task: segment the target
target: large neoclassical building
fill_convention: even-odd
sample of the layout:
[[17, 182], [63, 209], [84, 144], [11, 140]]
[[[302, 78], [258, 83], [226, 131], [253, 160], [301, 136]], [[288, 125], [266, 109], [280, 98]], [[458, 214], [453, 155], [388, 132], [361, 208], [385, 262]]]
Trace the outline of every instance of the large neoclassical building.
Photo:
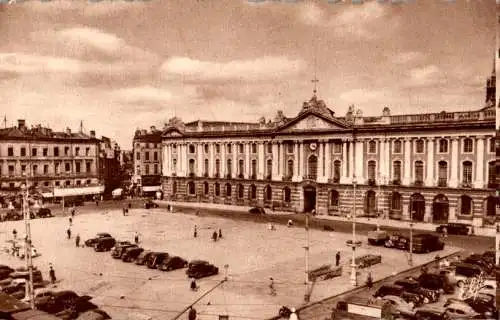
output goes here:
[[486, 107], [468, 112], [441, 112], [422, 114], [392, 115], [387, 107], [379, 117], [364, 117], [361, 111], [351, 107], [345, 116], [338, 116], [315, 95], [304, 103], [296, 118], [287, 118], [279, 111], [273, 121], [262, 120], [257, 123], [199, 121], [184, 123], [174, 117], [165, 127], [162, 136], [162, 187], [166, 198], [175, 201], [186, 201], [248, 206], [263, 206], [285, 211], [308, 212], [315, 209], [317, 214], [343, 215], [350, 214], [355, 206], [357, 215], [381, 215], [394, 219], [410, 219], [433, 222], [458, 221], [481, 225], [494, 223], [496, 218], [495, 123], [494, 88], [488, 84]]

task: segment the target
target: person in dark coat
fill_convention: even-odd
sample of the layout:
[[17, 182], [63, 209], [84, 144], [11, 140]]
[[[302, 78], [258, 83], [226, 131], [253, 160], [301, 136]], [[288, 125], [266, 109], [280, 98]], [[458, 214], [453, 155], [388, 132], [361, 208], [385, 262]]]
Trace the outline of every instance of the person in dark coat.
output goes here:
[[194, 229], [194, 233], [193, 234], [194, 238], [196, 238], [198, 233], [197, 232], [197, 225], [195, 225]]
[[221, 239], [222, 237], [222, 232], [220, 228], [218, 230], [218, 238]]
[[340, 252], [338, 251], [335, 256], [336, 267], [337, 266], [339, 266], [340, 262]]
[[53, 284], [57, 281], [56, 280], [55, 272], [52, 266], [50, 266], [49, 272], [49, 276], [52, 284]]
[[218, 235], [216, 231], [214, 231], [212, 237], [213, 241], [216, 242], [217, 240]]
[[196, 291], [198, 288], [197, 284], [195, 279], [193, 278], [190, 284], [190, 288], [192, 291]]
[[77, 247], [79, 247], [80, 241], [80, 237], [78, 233], [75, 239], [76, 248]]
[[71, 230], [69, 227], [67, 230], [67, 235], [68, 239], [71, 239]]
[[188, 320], [196, 320], [197, 316], [197, 314], [196, 309], [195, 309], [191, 306], [189, 310], [188, 316]]
[[17, 230], [15, 229], [13, 229], [12, 234], [13, 234], [13, 238], [16, 239], [17, 237]]
[[135, 244], [139, 244], [139, 236], [137, 232], [135, 234], [134, 240]]
[[69, 225], [72, 226], [72, 223], [73, 221], [71, 217], [69, 217]]

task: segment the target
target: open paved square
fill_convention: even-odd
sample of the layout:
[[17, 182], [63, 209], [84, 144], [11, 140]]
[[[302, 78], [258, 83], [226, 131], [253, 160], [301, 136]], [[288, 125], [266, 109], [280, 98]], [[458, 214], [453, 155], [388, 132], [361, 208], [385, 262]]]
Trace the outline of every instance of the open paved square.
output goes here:
[[[218, 319], [219, 314], [227, 314], [232, 319], [265, 319], [276, 315], [281, 305], [298, 306], [304, 301], [305, 257], [304, 249], [306, 236], [303, 228], [278, 226], [276, 231], [269, 231], [266, 224], [167, 212], [163, 209], [148, 210], [134, 209], [125, 218], [120, 210], [78, 215], [74, 218], [72, 229], [73, 235], [71, 240], [67, 240], [66, 231], [69, 224], [67, 217], [31, 220], [33, 243], [43, 255], [34, 259], [34, 263], [48, 279], [48, 264], [52, 263], [60, 282], [57, 287], [92, 295], [95, 303], [108, 312], [115, 319], [138, 319], [138, 315], [145, 315], [158, 319], [171, 319], [177, 314], [224, 278], [224, 265], [228, 265], [228, 281], [203, 298], [195, 307], [203, 320]], [[142, 247], [181, 256], [188, 260], [197, 259], [207, 260], [219, 267], [220, 275], [199, 280], [200, 291], [192, 292], [184, 270], [165, 272], [112, 259], [109, 252], [99, 253], [90, 248], [76, 248], [74, 238], [78, 233], [84, 241], [98, 232], [110, 232], [116, 239], [133, 241], [135, 232], [139, 232]], [[317, 283], [312, 291], [311, 302], [349, 290], [349, 265], [350, 250], [345, 244], [351, 235], [342, 233], [310, 230], [310, 269], [326, 264], [333, 264], [335, 253], [341, 250], [341, 264], [344, 268], [343, 276]], [[356, 254], [382, 254], [382, 264], [369, 268], [375, 280], [408, 268], [406, 253], [397, 250], [368, 246], [365, 237], [361, 236], [363, 244]], [[12, 237], [12, 229], [16, 228], [21, 237], [24, 233], [23, 221], [1, 223], [0, 240], [2, 244]], [[2, 252], [1, 263], [22, 266], [25, 262]], [[414, 256], [415, 265], [434, 259], [436, 253]], [[278, 295], [269, 296], [268, 277], [274, 277]], [[212, 231], [222, 228], [223, 238], [215, 243], [211, 239]], [[360, 284], [365, 282], [368, 269], [360, 272]], [[455, 248], [447, 247], [440, 255], [454, 252]], [[198, 237], [193, 239], [193, 228], [198, 225]], [[179, 319], [188, 319], [186, 314]]]

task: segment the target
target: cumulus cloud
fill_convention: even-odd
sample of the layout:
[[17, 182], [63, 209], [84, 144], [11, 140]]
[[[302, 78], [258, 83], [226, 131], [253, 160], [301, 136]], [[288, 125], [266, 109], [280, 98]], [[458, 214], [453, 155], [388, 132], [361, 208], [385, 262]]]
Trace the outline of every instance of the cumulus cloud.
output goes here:
[[280, 78], [296, 74], [303, 69], [304, 65], [303, 61], [299, 60], [293, 60], [286, 57], [265, 57], [252, 60], [235, 60], [227, 62], [218, 62], [197, 60], [186, 57], [172, 57], [163, 63], [161, 70], [168, 75], [174, 75], [203, 80], [228, 80], [232, 79], [249, 80], [255, 80], [276, 78]]
[[22, 74], [53, 73], [75, 73], [90, 72], [98, 70], [102, 67], [97, 64], [83, 62], [76, 59], [65, 58], [19, 53], [0, 53], [0, 71]]
[[426, 82], [439, 73], [439, 68], [435, 65], [429, 65], [424, 67], [411, 69], [410, 73], [411, 77], [412, 80], [417, 83], [421, 83]]
[[149, 101], [158, 102], [164, 102], [172, 100], [173, 96], [171, 91], [150, 86], [143, 86], [139, 87], [132, 87], [115, 90], [111, 93], [113, 97], [123, 101], [133, 103]]

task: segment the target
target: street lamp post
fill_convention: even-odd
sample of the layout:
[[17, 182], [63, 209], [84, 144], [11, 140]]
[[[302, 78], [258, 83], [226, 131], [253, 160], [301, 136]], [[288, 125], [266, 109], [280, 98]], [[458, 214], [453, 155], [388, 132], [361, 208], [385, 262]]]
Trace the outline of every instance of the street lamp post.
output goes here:
[[358, 286], [357, 272], [357, 268], [355, 260], [356, 256], [355, 251], [357, 247], [361, 245], [361, 242], [356, 240], [356, 185], [357, 183], [355, 169], [356, 164], [355, 149], [355, 132], [356, 114], [354, 113], [352, 130], [353, 140], [353, 147], [351, 151], [353, 154], [353, 161], [352, 165], [353, 171], [353, 177], [352, 181], [353, 187], [353, 203], [352, 226], [352, 240], [347, 240], [347, 245], [352, 248], [351, 271], [350, 280], [352, 286]]
[[410, 236], [409, 253], [409, 257], [408, 262], [411, 267], [413, 264], [413, 216], [415, 213], [412, 209], [410, 212]]
[[26, 297], [29, 297], [30, 308], [34, 310], [35, 308], [34, 302], [33, 279], [32, 249], [31, 242], [30, 220], [30, 216], [28, 200], [28, 189], [27, 176], [26, 178], [26, 183], [22, 186], [23, 192], [23, 213], [25, 225], [25, 254], [26, 264], [29, 274], [29, 282], [25, 285], [26, 291]]

